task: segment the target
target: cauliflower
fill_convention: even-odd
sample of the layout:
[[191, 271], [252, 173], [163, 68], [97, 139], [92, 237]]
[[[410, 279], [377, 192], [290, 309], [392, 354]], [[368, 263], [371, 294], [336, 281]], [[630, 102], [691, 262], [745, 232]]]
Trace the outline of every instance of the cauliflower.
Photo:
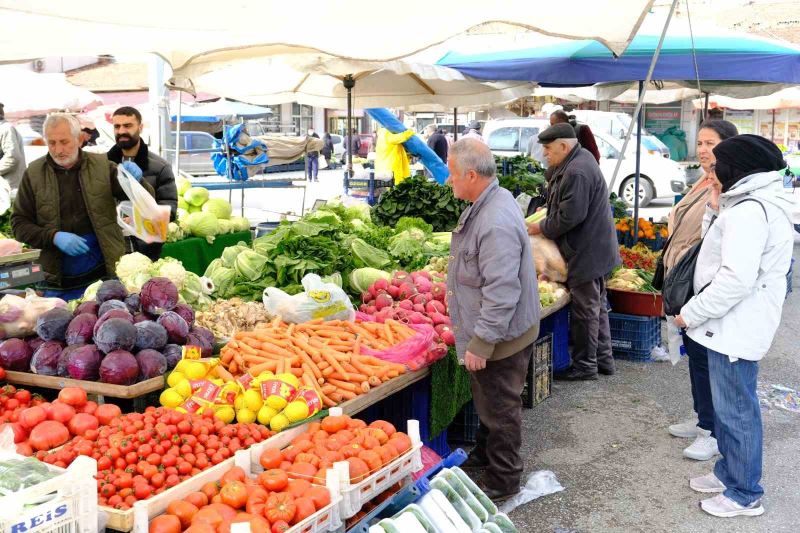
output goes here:
[[153, 263], [149, 258], [142, 254], [135, 251], [134, 253], [123, 255], [118, 262], [116, 266], [116, 274], [119, 279], [124, 279], [129, 278], [141, 272], [148, 272]]
[[164, 277], [169, 279], [177, 287], [178, 291], [182, 291], [185, 287], [187, 272], [179, 260], [172, 258], [162, 258], [151, 265], [150, 274], [154, 277]]

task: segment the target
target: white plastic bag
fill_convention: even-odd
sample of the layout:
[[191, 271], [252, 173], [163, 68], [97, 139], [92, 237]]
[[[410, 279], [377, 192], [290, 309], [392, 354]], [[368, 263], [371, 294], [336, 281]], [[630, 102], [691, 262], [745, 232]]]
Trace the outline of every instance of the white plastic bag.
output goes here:
[[265, 289], [263, 293], [263, 301], [268, 313], [290, 323], [302, 323], [317, 319], [330, 320], [344, 320], [351, 321], [355, 319], [355, 312], [352, 303], [344, 291], [334, 283], [324, 283], [317, 274], [307, 274], [302, 280], [304, 292], [292, 296], [279, 289], [271, 287]]
[[170, 213], [170, 207], [157, 204], [156, 200], [121, 166], [117, 166], [117, 178], [121, 187], [128, 197], [129, 201], [120, 202], [117, 208], [117, 222], [123, 229], [125, 234], [134, 236], [147, 243], [166, 242]]
[[669, 360], [673, 365], [677, 364], [683, 354], [685, 354], [685, 349], [680, 328], [675, 323], [674, 316], [666, 316], [667, 328], [667, 342], [668, 346]]
[[45, 312], [56, 307], [67, 308], [66, 302], [59, 298], [48, 298], [40, 297], [31, 289], [27, 289], [25, 298], [10, 294], [4, 295], [0, 300], [0, 338], [22, 338], [33, 334], [38, 317]]
[[563, 283], [567, 281], [567, 266], [565, 261], [555, 242], [539, 234], [530, 237], [531, 248], [537, 276], [544, 276], [550, 281]]
[[500, 509], [501, 513], [509, 514], [518, 507], [541, 497], [558, 492], [563, 491], [564, 487], [559, 483], [555, 475], [552, 471], [536, 471], [530, 475], [525, 484], [517, 495], [503, 503]]

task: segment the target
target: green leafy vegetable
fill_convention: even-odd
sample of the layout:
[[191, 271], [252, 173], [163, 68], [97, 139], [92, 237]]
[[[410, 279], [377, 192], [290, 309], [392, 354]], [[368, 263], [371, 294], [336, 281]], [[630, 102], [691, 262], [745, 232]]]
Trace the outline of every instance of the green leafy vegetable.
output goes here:
[[417, 217], [432, 225], [434, 231], [450, 231], [455, 227], [462, 212], [469, 204], [455, 198], [451, 188], [428, 180], [420, 175], [408, 179], [381, 195], [379, 202], [373, 207], [372, 218], [376, 223], [386, 226], [395, 227], [402, 217]]

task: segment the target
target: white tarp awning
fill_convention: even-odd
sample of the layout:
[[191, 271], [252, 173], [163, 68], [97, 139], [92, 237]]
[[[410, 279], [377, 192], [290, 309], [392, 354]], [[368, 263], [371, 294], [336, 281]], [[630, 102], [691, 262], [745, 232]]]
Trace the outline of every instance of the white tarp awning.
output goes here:
[[41, 115], [56, 111], [64, 111], [77, 112], [91, 109], [103, 103], [100, 97], [87, 90], [69, 83], [63, 73], [53, 73], [43, 74], [12, 67], [1, 67], [0, 72], [0, 103], [3, 103], [6, 117], [11, 118], [21, 118], [37, 115]]
[[596, 39], [620, 54], [630, 41], [653, 4], [653, 0], [573, 0], [562, 6], [535, 7], [527, 0], [432, 2], [428, 0], [406, 0], [398, 6], [372, 0], [344, 0], [337, 2], [286, 2], [282, 0], [240, 0], [228, 3], [206, 0], [139, 0], [135, 5], [117, 0], [87, 0], [63, 2], [48, 0], [0, 0], [0, 62], [13, 62], [55, 55], [71, 56], [152, 52], [160, 55], [177, 69], [193, 63], [210, 71], [229, 61], [285, 53], [317, 51], [340, 57], [371, 60], [387, 60], [404, 57], [483, 24], [509, 25], [517, 31], [526, 29], [560, 37]]
[[[775, 109], [800, 108], [800, 88], [796, 87], [791, 87], [774, 93], [770, 95], [751, 98], [736, 98], [713, 95], [709, 97], [709, 107], [714, 108], [724, 108], [742, 110]], [[704, 105], [704, 99], [697, 99], [693, 103], [696, 108], [702, 108]]]
[[353, 108], [429, 106], [450, 109], [457, 107], [495, 104], [530, 95], [535, 85], [527, 82], [507, 82], [493, 83], [470, 80], [454, 69], [429, 64], [411, 63], [400, 60], [385, 62], [369, 62], [337, 59], [317, 54], [295, 54], [291, 55], [235, 62], [232, 66], [197, 76], [190, 67], [180, 72], [189, 75], [197, 89], [240, 101], [261, 105], [270, 105], [292, 102], [332, 109], [345, 109], [347, 92], [343, 83], [344, 76], [351, 73], [356, 81], [353, 93]]

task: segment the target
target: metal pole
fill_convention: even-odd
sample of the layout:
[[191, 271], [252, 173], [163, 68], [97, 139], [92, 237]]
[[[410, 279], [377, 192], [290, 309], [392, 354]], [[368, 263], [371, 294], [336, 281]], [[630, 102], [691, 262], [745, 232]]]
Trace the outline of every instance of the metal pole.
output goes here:
[[182, 105], [182, 92], [178, 90], [177, 118], [176, 127], [175, 156], [175, 175], [180, 176], [180, 169], [181, 141], [180, 143], [181, 135]]
[[628, 129], [619, 159], [617, 161], [612, 179], [609, 188], [609, 192], [614, 192], [614, 185], [627, 149], [628, 144], [633, 130], [634, 123], [637, 119], [642, 107], [646, 90], [652, 78], [653, 73], [672, 17], [679, 0], [673, 0], [667, 19], [664, 26], [657, 46], [650, 64], [646, 78], [644, 82], [645, 90], [640, 93], [639, 98], [630, 127]]
[[[641, 150], [641, 140], [643, 124], [643, 117], [642, 113], [639, 113], [637, 119], [637, 135], [636, 158], [634, 186], [634, 243], [638, 242], [638, 237], [639, 201], [640, 172]], [[639, 84], [639, 98], [641, 99], [644, 93], [644, 82], [640, 81]]]
[[346, 75], [343, 81], [344, 86], [347, 91], [347, 122], [345, 139], [349, 139], [347, 150], [347, 177], [352, 179], [353, 173], [352, 160], [353, 156], [352, 151], [353, 142], [352, 121], [352, 90], [355, 85], [355, 81], [352, 75]]
[[453, 107], [454, 128], [454, 142], [458, 140], [458, 132], [457, 127], [458, 129], [457, 111], [457, 107]]
[[229, 182], [229, 204], [232, 203], [232, 190], [233, 180], [232, 159], [230, 146], [228, 142], [227, 135], [227, 127], [223, 122], [223, 138], [227, 163], [226, 168], [226, 172], [227, 178]]
[[703, 117], [703, 121], [707, 120], [708, 116], [709, 100], [709, 93], [705, 92], [704, 106]]

